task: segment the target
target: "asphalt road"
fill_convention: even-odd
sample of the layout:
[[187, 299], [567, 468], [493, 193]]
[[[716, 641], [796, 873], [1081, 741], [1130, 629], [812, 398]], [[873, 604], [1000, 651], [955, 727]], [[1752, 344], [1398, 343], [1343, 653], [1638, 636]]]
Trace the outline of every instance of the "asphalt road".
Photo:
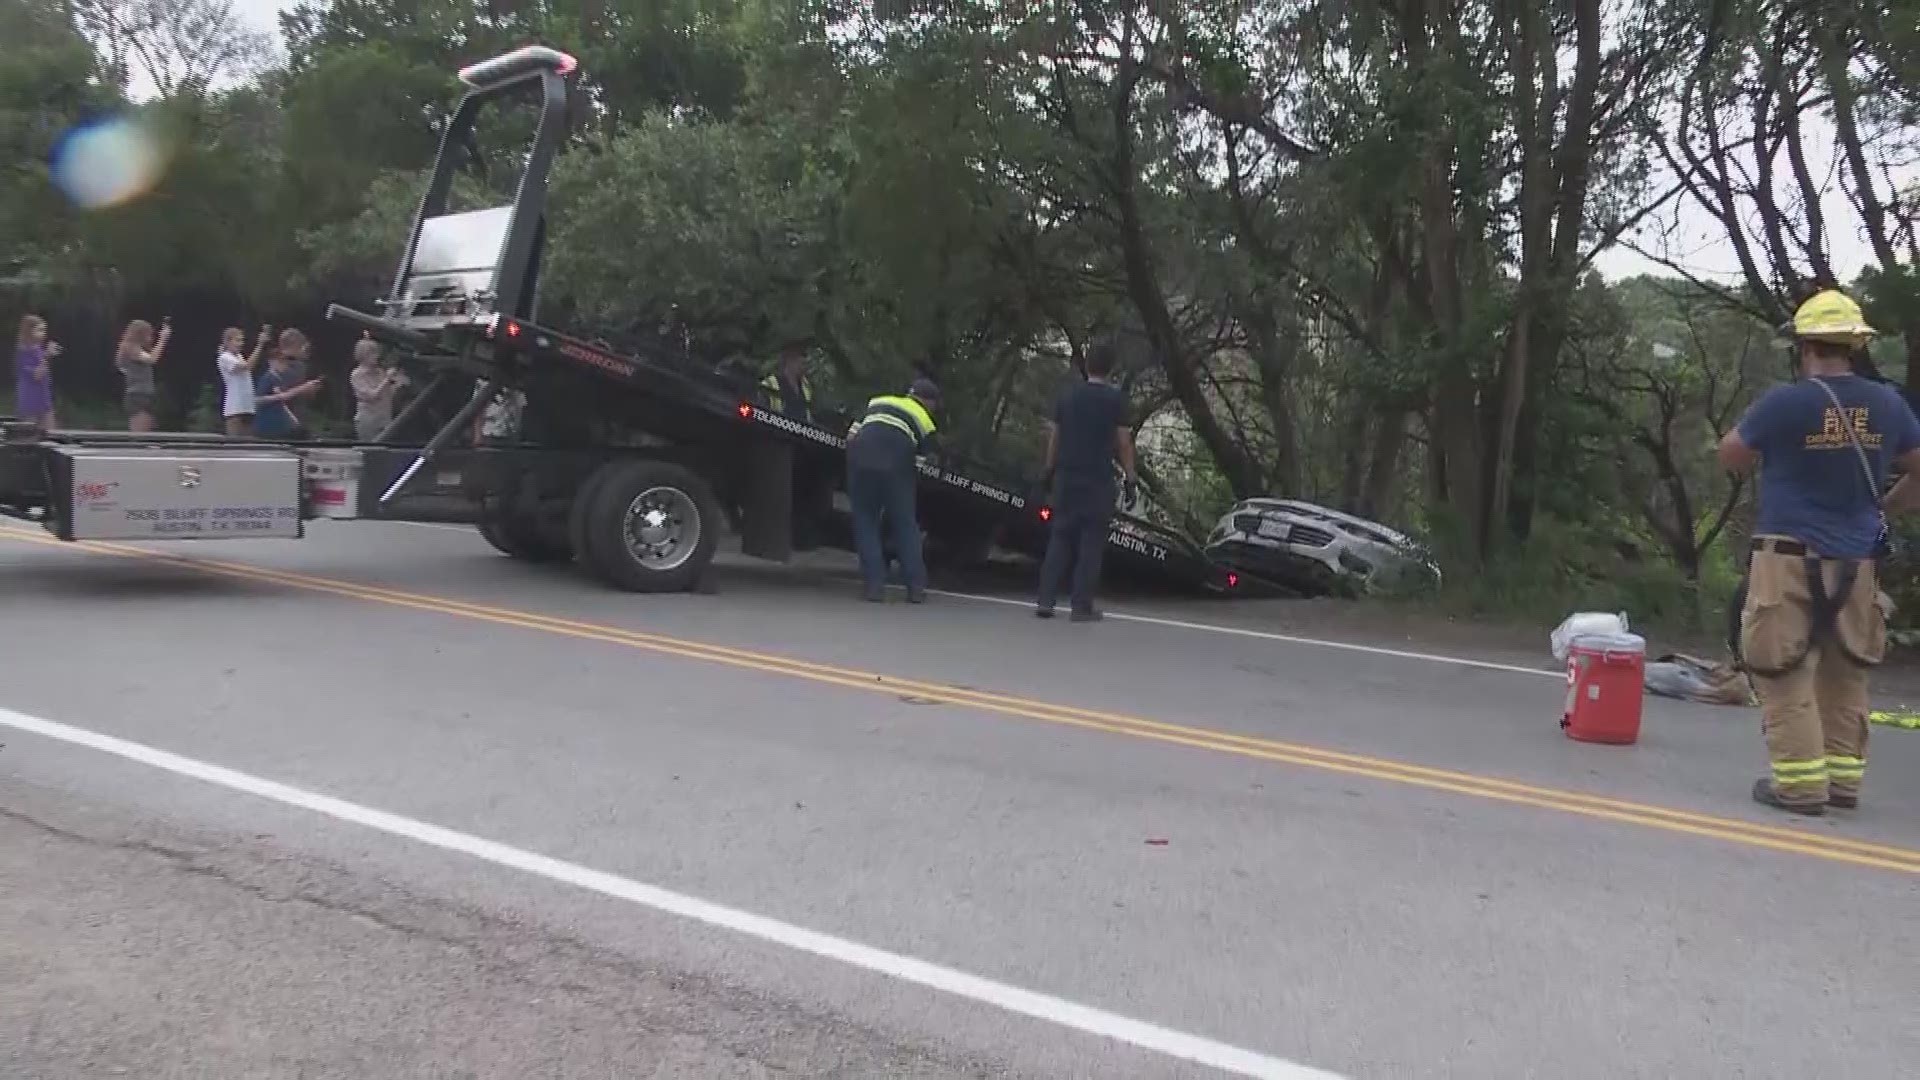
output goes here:
[[1649, 701], [1642, 743], [1627, 749], [1571, 744], [1555, 727], [1564, 683], [1526, 655], [1447, 658], [1447, 641], [1307, 641], [1281, 601], [1251, 604], [1115, 602], [1130, 618], [1090, 627], [1036, 621], [1013, 604], [943, 595], [924, 608], [858, 604], [844, 580], [816, 571], [729, 565], [715, 595], [636, 597], [605, 592], [563, 570], [512, 564], [463, 529], [321, 524], [307, 541], [155, 546], [160, 556], [0, 539], [0, 1076], [495, 1077], [1543, 1077], [1911, 1077], [1920, 1050], [1920, 733], [1876, 732], [1863, 809], [1817, 821], [1780, 820], [1745, 799], [1763, 760], [1753, 713]]

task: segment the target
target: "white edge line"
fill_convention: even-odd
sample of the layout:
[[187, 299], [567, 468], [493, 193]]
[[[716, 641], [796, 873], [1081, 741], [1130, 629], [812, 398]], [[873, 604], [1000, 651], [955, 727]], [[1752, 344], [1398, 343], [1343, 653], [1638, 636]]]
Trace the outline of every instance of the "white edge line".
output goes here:
[[89, 730], [0, 708], [0, 725], [116, 756], [130, 761], [612, 897], [1011, 1012], [1241, 1076], [1275, 1080], [1345, 1080], [1336, 1074], [906, 956], [406, 817], [335, 798]]
[[[1133, 622], [1157, 626], [1266, 640], [1290, 644], [1312, 646], [1392, 658], [1421, 661], [1525, 675], [1564, 678], [1565, 672], [1468, 658], [1395, 649], [1184, 620], [1124, 613], [1109, 610], [1104, 613], [1106, 619]], [[929, 589], [932, 594], [986, 603], [1026, 607], [1031, 606], [1031, 601], [1002, 597]]]
[[458, 531], [478, 536], [477, 528], [472, 525], [467, 525], [438, 522], [410, 521], [401, 521], [396, 523], [416, 527], [450, 531]]

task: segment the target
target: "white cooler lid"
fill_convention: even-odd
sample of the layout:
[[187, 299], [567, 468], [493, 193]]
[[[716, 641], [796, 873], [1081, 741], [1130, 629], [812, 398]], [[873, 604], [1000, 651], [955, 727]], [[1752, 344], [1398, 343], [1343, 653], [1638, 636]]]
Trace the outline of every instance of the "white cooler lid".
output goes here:
[[1619, 633], [1617, 634], [1593, 634], [1577, 636], [1570, 643], [1571, 647], [1592, 651], [1611, 652], [1635, 652], [1644, 654], [1646, 646], [1644, 638], [1639, 635], [1631, 633]]

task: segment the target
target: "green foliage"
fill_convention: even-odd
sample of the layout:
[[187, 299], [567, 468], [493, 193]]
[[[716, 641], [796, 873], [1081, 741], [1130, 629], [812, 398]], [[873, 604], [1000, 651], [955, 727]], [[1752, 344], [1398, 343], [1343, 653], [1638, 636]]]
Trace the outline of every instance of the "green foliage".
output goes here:
[[1890, 625], [1906, 645], [1920, 644], [1920, 526], [1910, 516], [1894, 520], [1895, 552], [1880, 568], [1882, 588], [1895, 603], [1895, 611]]
[[[1903, 264], [1889, 268], [1871, 267], [1864, 271], [1855, 285], [1869, 320], [1884, 335], [1876, 342], [1873, 350], [1876, 362], [1889, 377], [1903, 378], [1907, 373], [1908, 360], [1901, 335], [1905, 328], [1920, 326], [1920, 266]], [[1914, 213], [1920, 221], [1920, 198], [1915, 198]]]
[[0, 0], [0, 39], [8, 44], [0, 53], [0, 163], [0, 236], [5, 238], [5, 251], [0, 253], [0, 276], [45, 274], [73, 266], [73, 234], [79, 218], [55, 188], [49, 170], [49, 158], [59, 138], [84, 117], [117, 104], [118, 94], [104, 83], [100, 66], [86, 40], [64, 19], [58, 6], [45, 0]]
[[197, 432], [224, 432], [224, 416], [222, 406], [222, 390], [219, 386], [209, 383], [202, 388], [187, 413], [186, 430]]
[[297, 223], [316, 226], [356, 214], [367, 187], [388, 171], [423, 171], [431, 162], [436, 146], [436, 124], [451, 91], [446, 68], [423, 58], [409, 57], [394, 40], [375, 40], [354, 48], [331, 47], [311, 57], [302, 69], [290, 76], [282, 96], [285, 154], [283, 180], [288, 207]]
[[93, 263], [118, 268], [132, 291], [231, 290], [249, 296], [258, 255], [274, 262], [284, 258], [280, 237], [267, 230], [271, 207], [265, 160], [245, 122], [249, 101], [239, 95], [214, 104], [183, 100], [148, 105], [138, 110], [163, 144], [169, 163], [156, 189], [133, 202], [85, 215], [77, 231]]
[[[1519, 620], [1530, 625], [1551, 627], [1574, 611], [1626, 611], [1636, 628], [1713, 642], [1722, 633], [1726, 608], [1738, 576], [1717, 570], [1699, 581], [1689, 580], [1676, 565], [1647, 550], [1609, 543], [1604, 534], [1583, 526], [1547, 521], [1537, 525], [1526, 547], [1475, 574], [1449, 574], [1431, 603], [1452, 614]], [[1461, 529], [1454, 525], [1442, 530], [1441, 549], [1465, 542]]]
[[[374, 177], [361, 193], [350, 215], [333, 219], [299, 233], [296, 239], [301, 256], [288, 286], [299, 291], [328, 293], [364, 302], [389, 286], [426, 184], [426, 173], [390, 171]], [[450, 200], [456, 204], [479, 205], [484, 199], [476, 184], [464, 176], [456, 178]]]
[[721, 356], [738, 351], [766, 357], [784, 341], [804, 338], [811, 332], [833, 175], [773, 128], [724, 122], [690, 124], [654, 114], [613, 140], [598, 154], [574, 155], [555, 179], [554, 292], [584, 321], [626, 333], [648, 328], [672, 310]]

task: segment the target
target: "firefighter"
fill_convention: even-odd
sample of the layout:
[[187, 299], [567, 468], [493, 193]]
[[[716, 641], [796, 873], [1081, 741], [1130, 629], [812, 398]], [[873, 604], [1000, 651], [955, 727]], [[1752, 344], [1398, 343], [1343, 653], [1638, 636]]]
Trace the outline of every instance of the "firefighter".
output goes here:
[[769, 406], [773, 411], [803, 422], [812, 422], [813, 388], [806, 372], [806, 352], [800, 345], [789, 345], [781, 351], [774, 372], [765, 377], [761, 384], [768, 396]]
[[1116, 359], [1114, 347], [1103, 342], [1090, 349], [1085, 360], [1083, 378], [1060, 395], [1048, 431], [1045, 472], [1051, 480], [1052, 515], [1050, 536], [1041, 571], [1036, 610], [1038, 617], [1053, 618], [1057, 598], [1072, 566], [1071, 622], [1094, 622], [1102, 617], [1093, 600], [1115, 505], [1114, 463], [1118, 460], [1124, 479], [1119, 493], [1128, 511], [1137, 503], [1135, 450], [1127, 420], [1127, 396], [1110, 381]]
[[[1856, 302], [1836, 289], [1813, 294], [1797, 309], [1788, 333], [1795, 344], [1795, 380], [1766, 392], [1719, 444], [1719, 462], [1741, 475], [1759, 466], [1759, 503], [1739, 632], [1740, 660], [1757, 681], [1771, 772], [1756, 782], [1751, 794], [1759, 803], [1805, 816], [1857, 806], [1864, 773], [1869, 711], [1867, 671], [1885, 656], [1885, 613], [1877, 603], [1877, 555], [1885, 534], [1885, 508], [1880, 497], [1891, 465], [1912, 476], [1920, 469], [1920, 423], [1897, 389], [1863, 378], [1853, 370], [1852, 355], [1875, 336]], [[1903, 497], [1904, 479], [1889, 500]]]
[[939, 402], [939, 389], [930, 379], [915, 379], [905, 396], [885, 395], [870, 399], [863, 417], [850, 427], [847, 448], [847, 490], [851, 505], [854, 539], [861, 570], [864, 598], [871, 602], [882, 602], [888, 560], [882, 542], [883, 519], [902, 567], [909, 603], [923, 603], [928, 585], [916, 512], [917, 456], [927, 450], [936, 429], [932, 414]]

